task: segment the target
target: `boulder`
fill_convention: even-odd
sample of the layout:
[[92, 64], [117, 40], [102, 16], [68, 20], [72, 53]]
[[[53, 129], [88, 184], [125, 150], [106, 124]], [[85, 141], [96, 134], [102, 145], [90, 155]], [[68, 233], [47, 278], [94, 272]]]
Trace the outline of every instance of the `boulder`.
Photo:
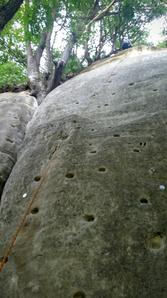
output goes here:
[[165, 298], [167, 294], [166, 274], [167, 270], [167, 251], [166, 247], [167, 225], [167, 188], [166, 153], [167, 135], [166, 131], [167, 115], [167, 50], [142, 50], [130, 49], [122, 54], [95, 64], [86, 71], [52, 91], [38, 109], [28, 126], [26, 136], [17, 161], [7, 182], [2, 195], [0, 225], [1, 225], [0, 254], [3, 257], [14, 233], [30, 202], [28, 214], [11, 252], [0, 275], [1, 298], [103, 298]]
[[23, 92], [21, 93], [4, 93], [0, 94], [0, 198], [2, 193], [5, 183], [17, 159], [17, 154], [24, 137], [27, 123], [29, 122], [33, 114], [36, 107], [36, 99]]

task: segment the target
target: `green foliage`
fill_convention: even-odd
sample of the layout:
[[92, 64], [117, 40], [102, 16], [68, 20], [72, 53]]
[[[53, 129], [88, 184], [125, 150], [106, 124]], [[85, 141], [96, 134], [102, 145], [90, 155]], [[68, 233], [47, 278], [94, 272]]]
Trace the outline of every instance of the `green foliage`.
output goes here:
[[24, 37], [23, 35], [20, 27], [16, 28], [13, 30], [11, 30], [11, 26], [8, 24], [7, 24], [0, 37], [0, 61], [1, 63], [5, 63], [9, 61], [14, 61], [18, 63], [23, 66], [27, 65], [26, 64], [25, 46], [24, 41]]
[[135, 12], [134, 2], [130, 0], [129, 2], [129, 0], [125, 0], [122, 4], [122, 12], [121, 10], [122, 18], [127, 22], [133, 19], [134, 18]]
[[[3, 31], [0, 38], [0, 86], [16, 84], [25, 82], [26, 78], [25, 74], [26, 60], [26, 45], [30, 41], [34, 53], [38, 46], [39, 46], [42, 32], [48, 32], [53, 26], [53, 22], [58, 23], [66, 33], [67, 41], [72, 32], [76, 37], [76, 43], [78, 47], [85, 48], [87, 43], [90, 57], [96, 60], [96, 53], [98, 53], [98, 47], [100, 43], [104, 45], [108, 43], [110, 47], [120, 48], [122, 39], [126, 36], [130, 38], [133, 44], [138, 44], [145, 43], [146, 39], [146, 33], [143, 26], [148, 22], [166, 13], [167, 9], [166, 0], [125, 0], [117, 1], [116, 5], [110, 11], [102, 20], [91, 26], [91, 30], [86, 33], [85, 28], [91, 19], [110, 4], [112, 0], [101, 0], [95, 9], [96, 0], [25, 0], [21, 8], [16, 14], [12, 21], [10, 21]], [[81, 68], [80, 60], [73, 54], [65, 68], [65, 75], [72, 73], [77, 73]], [[57, 60], [61, 59], [62, 50], [61, 45], [57, 44], [55, 49], [53, 49], [53, 58]], [[6, 0], [0, 0], [0, 5], [8, 1]], [[99, 35], [100, 29], [102, 38], [100, 41]], [[166, 45], [163, 43], [158, 46], [162, 47]], [[102, 46], [101, 53], [104, 53]]]
[[25, 69], [16, 64], [17, 63], [11, 62], [6, 62], [8, 63], [0, 64], [0, 88], [7, 87], [11, 87], [15, 86], [19, 84], [23, 84], [27, 81], [25, 73]]
[[73, 12], [79, 11], [83, 13], [83, 12], [86, 13], [90, 10], [93, 4], [93, 1], [89, 0], [69, 0], [71, 1], [65, 0], [67, 1], [64, 1], [66, 8], [72, 11]]
[[54, 49], [52, 54], [53, 56], [53, 61], [58, 61], [61, 57], [62, 54], [60, 50], [58, 49]]
[[166, 40], [159, 42], [157, 46], [159, 48], [167, 48], [167, 40]]
[[82, 68], [81, 64], [79, 60], [76, 56], [77, 55], [72, 55], [74, 56], [71, 56], [65, 68], [64, 73], [66, 75], [73, 73], [75, 73], [75, 74], [79, 72]]
[[7, 0], [0, 0], [0, 7], [4, 5], [9, 1]]

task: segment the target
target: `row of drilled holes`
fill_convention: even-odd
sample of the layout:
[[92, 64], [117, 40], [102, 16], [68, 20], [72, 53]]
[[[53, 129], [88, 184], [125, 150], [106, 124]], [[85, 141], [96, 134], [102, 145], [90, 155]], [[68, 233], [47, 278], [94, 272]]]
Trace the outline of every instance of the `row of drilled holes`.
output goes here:
[[[159, 247], [157, 243], [158, 239], [160, 241], [162, 237], [161, 232], [160, 234], [159, 232], [155, 234], [154, 237], [151, 238], [150, 243], [152, 249], [157, 249], [157, 245], [159, 249]], [[88, 222], [93, 222], [95, 219], [94, 215], [90, 214], [86, 214], [82, 217]], [[82, 291], [76, 291], [78, 292], [74, 293], [73, 298], [85, 298], [86, 296], [84, 292]], [[140, 200], [141, 204], [147, 204], [148, 202], [149, 201], [145, 198], [141, 198]], [[39, 213], [37, 212], [39, 211], [38, 207], [36, 207], [31, 210], [32, 215], [33, 214]], [[70, 176], [69, 173], [65, 176], [68, 178], [73, 178], [74, 176], [74, 174], [70, 173]], [[41, 177], [39, 176], [37, 176], [33, 179], [37, 182], [40, 181]], [[103, 167], [98, 169], [103, 172], [103, 171], [107, 170]], [[6, 259], [6, 263], [8, 260], [9, 259]]]
[[[136, 83], [132, 82], [128, 84], [130, 85], [128, 86], [132, 86]], [[158, 89], [154, 88], [156, 89], [153, 89], [154, 92], [158, 91]], [[113, 92], [112, 95], [115, 95], [117, 93]], [[95, 94], [91, 95], [94, 97], [97, 95]], [[104, 104], [104, 106], [108, 106], [108, 104]], [[76, 102], [76, 104], [79, 104], [79, 102]], [[96, 106], [99, 108], [100, 108], [100, 106]]]
[[[135, 148], [134, 147], [133, 152], [135, 152], [139, 153], [141, 151], [139, 149]], [[95, 150], [90, 151], [91, 154], [95, 154], [98, 152]], [[146, 147], [146, 143], [140, 143], [140, 146], [144, 147], [145, 145]], [[119, 135], [114, 135], [114, 137], [119, 137]], [[91, 144], [90, 143], [90, 145], [91, 145]]]
[[[73, 296], [73, 298], [84, 298], [86, 297], [84, 292], [80, 291], [76, 292]], [[89, 222], [91, 222], [95, 220], [95, 219], [94, 215], [90, 214], [86, 214], [85, 216], [84, 214], [84, 219]], [[143, 205], [148, 204], [148, 200], [145, 198], [141, 198], [140, 201], [141, 204]], [[67, 173], [66, 176], [66, 178], [71, 179], [75, 176], [74, 175], [73, 173]], [[97, 170], [99, 170], [99, 172], [105, 172], [106, 170], [106, 168], [105, 167], [101, 167]], [[120, 137], [120, 135], [118, 134], [116, 134], [112, 136], [116, 137]], [[145, 142], [144, 145], [142, 144], [144, 143], [140, 143], [140, 147], [141, 146], [145, 146], [146, 144]], [[139, 152], [139, 150], [135, 149], [134, 148], [134, 152]], [[95, 154], [96, 153], [95, 149], [94, 151], [89, 152]], [[128, 84], [131, 86], [135, 84], [133, 83]], [[104, 106], [109, 106], [109, 104], [104, 104]], [[154, 89], [153, 91], [158, 91], [158, 89]], [[77, 121], [75, 120], [72, 122], [77, 123]], [[115, 95], [115, 93], [112, 93], [112, 95]], [[76, 102], [76, 104], [79, 104], [79, 102]], [[96, 106], [99, 108], [102, 106]], [[78, 129], [82, 127], [77, 127]], [[89, 144], [90, 146], [93, 144]], [[94, 129], [91, 130], [94, 131]], [[110, 126], [109, 128], [111, 128]]]
[[[91, 222], [95, 220], [95, 218], [93, 214], [85, 214], [83, 217], [87, 222]], [[39, 212], [39, 208], [38, 207], [34, 207], [31, 211], [32, 214], [35, 214]], [[69, 179], [70, 179], [74, 178], [74, 174], [69, 172], [70, 173], [67, 173], [65, 177]], [[39, 180], [40, 182], [41, 176], [36, 176], [34, 179], [34, 181], [38, 182]], [[103, 167], [102, 167], [98, 169], [100, 170], [99, 171], [103, 172], [103, 171], [107, 170]]]
[[[83, 217], [85, 221], [89, 222], [93, 222], [95, 220], [95, 216], [92, 214], [84, 214]], [[80, 291], [77, 291], [73, 296], [73, 298], [84, 298], [86, 297], [84, 292]], [[32, 209], [31, 212], [33, 214], [35, 214], [39, 212], [39, 208], [37, 207], [36, 207]], [[66, 178], [71, 179], [74, 177], [74, 174], [69, 172], [69, 173], [66, 174]], [[41, 177], [39, 176], [37, 176], [33, 179], [37, 182], [40, 181]]]
[[[114, 134], [113, 137], [120, 137], [120, 134]], [[73, 123], [76, 124], [77, 124], [77, 120], [73, 120]], [[82, 127], [78, 126], [75, 128], [79, 129]], [[94, 127], [93, 129], [92, 127], [91, 131], [95, 131]], [[112, 128], [110, 125], [108, 128]]]
[[[94, 215], [92, 214], [86, 214], [82, 217], [88, 222], [93, 222], [95, 219]], [[73, 298], [82, 298], [86, 297], [84, 292], [80, 291], [76, 292], [73, 296]], [[144, 205], [148, 204], [148, 200], [145, 198], [141, 198], [140, 201], [141, 204]], [[67, 173], [66, 176], [66, 178], [70, 179], [74, 178], [74, 174], [72, 173]], [[33, 208], [31, 212], [32, 214], [36, 214], [39, 210], [36, 206], [35, 208]], [[105, 172], [106, 170], [106, 168], [105, 167], [101, 167], [97, 170], [99, 170], [99, 172]], [[37, 176], [33, 179], [37, 182], [40, 181], [41, 177], [39, 176]], [[147, 144], [145, 143], [140, 143], [141, 146], [145, 146]], [[121, 135], [114, 135], [115, 137], [119, 137]], [[91, 145], [93, 144], [88, 144]]]
[[[132, 86], [136, 83], [132, 82], [128, 84], [130, 85], [128, 86]], [[154, 92], [158, 91], [158, 89], [154, 88], [156, 89], [153, 89]]]
[[[85, 220], [89, 222], [91, 222], [95, 220], [95, 219], [94, 215], [90, 214], [85, 214], [84, 217]], [[86, 297], [84, 293], [85, 292], [79, 291], [73, 295], [73, 298], [84, 298]], [[32, 214], [35, 214], [39, 212], [39, 208], [38, 207], [34, 207], [31, 211]], [[148, 202], [149, 201], [145, 198], [141, 198], [143, 199], [140, 199], [141, 204], [147, 204]], [[66, 176], [66, 178], [70, 178], [70, 179], [74, 177], [74, 174], [72, 173], [67, 173]], [[41, 177], [39, 176], [37, 176], [33, 179], [37, 182], [40, 181]], [[102, 167], [98, 169], [100, 172], [104, 172], [107, 170], [103, 167]], [[120, 135], [116, 134], [115, 133], [114, 137], [120, 137]], [[14, 142], [9, 139], [5, 139], [8, 141], [12, 142]], [[96, 153], [96, 151], [92, 151], [91, 153]], [[132, 85], [135, 83], [131, 83], [128, 85]], [[104, 104], [104, 106], [108, 106], [108, 104]], [[152, 90], [155, 91], [157, 91], [157, 89]], [[76, 104], [79, 104], [79, 102], [76, 102]], [[113, 95], [116, 93], [111, 94]], [[100, 108], [100, 106], [97, 107]], [[14, 127], [14, 125], [11, 126]], [[91, 130], [94, 131], [94, 129]], [[7, 259], [6, 262], [8, 261]], [[80, 128], [79, 126], [78, 128]]]
[[[83, 218], [86, 222], [93, 222], [95, 220], [95, 216], [92, 214], [85, 214], [84, 213]], [[37, 207], [35, 207], [31, 210], [31, 214], [37, 214], [39, 212], [39, 208]]]
[[[145, 147], [146, 146], [146, 142], [140, 142], [140, 146]], [[140, 152], [140, 150], [136, 148], [132, 151], [136, 152]], [[114, 134], [113, 137], [120, 137], [120, 134]], [[94, 150], [89, 153], [96, 153], [96, 151]], [[76, 119], [75, 121], [74, 119], [73, 123], [77, 123]], [[91, 131], [95, 131], [96, 130], [92, 128]], [[82, 127], [77, 127], [79, 129]], [[108, 128], [112, 128], [110, 127], [112, 126], [108, 127]], [[90, 146], [93, 144], [89, 144]]]

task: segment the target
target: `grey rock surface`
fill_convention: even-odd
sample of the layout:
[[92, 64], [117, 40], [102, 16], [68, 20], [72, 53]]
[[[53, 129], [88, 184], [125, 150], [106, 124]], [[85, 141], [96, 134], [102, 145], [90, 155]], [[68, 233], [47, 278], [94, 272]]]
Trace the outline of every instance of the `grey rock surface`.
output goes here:
[[4, 255], [6, 247], [35, 191], [38, 189], [37, 197], [27, 217], [26, 222], [18, 237], [13, 250], [0, 276], [1, 298], [142, 298], [167, 298], [167, 185], [167, 125], [167, 51], [139, 50], [131, 49], [116, 57], [96, 64], [78, 76], [67, 82], [49, 94], [29, 123], [24, 144], [3, 192], [1, 208], [1, 219], [0, 255]]
[[4, 93], [0, 94], [0, 198], [2, 193], [4, 185], [16, 161], [19, 148], [23, 140], [25, 133], [26, 126], [32, 117], [36, 107], [36, 100], [32, 97], [23, 92], [21, 93]]

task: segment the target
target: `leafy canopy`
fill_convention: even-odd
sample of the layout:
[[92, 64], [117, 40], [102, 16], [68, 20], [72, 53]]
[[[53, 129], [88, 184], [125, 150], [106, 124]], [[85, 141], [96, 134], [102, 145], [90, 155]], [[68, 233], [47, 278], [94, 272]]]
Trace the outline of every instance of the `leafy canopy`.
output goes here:
[[[129, 36], [133, 44], [145, 41], [146, 33], [144, 27], [146, 23], [166, 13], [167, 13], [167, 7], [166, 0], [127, 0], [117, 1], [110, 11], [101, 19], [92, 25], [89, 31], [85, 33], [85, 29], [90, 20], [111, 3], [111, 0], [33, 0], [24, 0], [24, 3], [13, 19], [5, 28], [1, 34], [0, 39], [0, 57], [1, 61], [0, 68], [1, 77], [0, 85], [25, 82], [26, 52], [26, 43], [31, 42], [34, 52], [39, 45], [41, 38], [41, 33], [46, 32], [53, 29], [52, 42], [55, 34], [55, 41], [53, 51], [58, 53], [61, 58], [62, 50], [62, 45], [56, 41], [56, 31], [58, 26], [65, 36], [64, 38], [68, 41], [70, 35], [74, 33], [76, 40], [76, 51], [74, 51], [65, 70], [66, 74], [73, 72], [81, 68], [83, 57], [79, 59], [77, 56], [77, 49], [81, 47], [90, 56], [92, 60], [105, 56], [105, 46], [119, 48], [122, 40], [125, 36]], [[8, 0], [0, 0], [4, 5]]]

